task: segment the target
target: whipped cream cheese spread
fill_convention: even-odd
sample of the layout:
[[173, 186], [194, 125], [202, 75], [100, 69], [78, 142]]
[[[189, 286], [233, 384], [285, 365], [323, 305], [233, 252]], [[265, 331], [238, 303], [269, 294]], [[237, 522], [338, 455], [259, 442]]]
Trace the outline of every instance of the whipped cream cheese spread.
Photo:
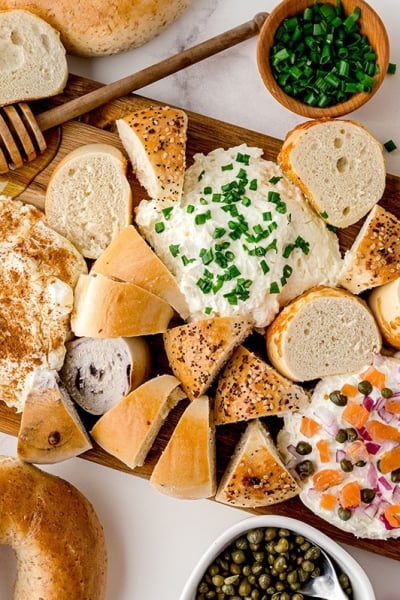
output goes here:
[[287, 466], [301, 486], [300, 498], [309, 509], [332, 524], [361, 538], [382, 539], [400, 537], [400, 362], [399, 358], [376, 355], [373, 364], [359, 373], [327, 377], [319, 381], [315, 388], [308, 408], [284, 417], [284, 425], [278, 436], [278, 448]]
[[284, 176], [276, 163], [262, 159], [262, 150], [242, 145], [227, 150], [217, 149], [207, 155], [195, 154], [193, 165], [187, 169], [181, 203], [160, 203], [154, 200], [143, 200], [137, 208], [136, 221], [141, 232], [176, 278], [188, 304], [192, 320], [199, 320], [210, 316], [247, 315], [253, 318], [256, 328], [263, 328], [271, 322], [281, 306], [312, 286], [320, 284], [335, 285], [342, 264], [337, 237], [308, 205], [301, 191]]

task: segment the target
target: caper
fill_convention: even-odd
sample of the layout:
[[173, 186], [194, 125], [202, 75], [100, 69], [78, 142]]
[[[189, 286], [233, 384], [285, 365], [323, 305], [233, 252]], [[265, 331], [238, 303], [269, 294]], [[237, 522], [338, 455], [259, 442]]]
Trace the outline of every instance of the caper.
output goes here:
[[225, 581], [223, 576], [219, 574], [212, 577], [212, 582], [215, 587], [222, 587]]
[[340, 507], [339, 507], [338, 511], [338, 515], [341, 520], [346, 521], [351, 518], [352, 513], [351, 512], [348, 508]]
[[235, 593], [235, 587], [231, 584], [224, 584], [221, 589], [221, 591], [225, 594], [229, 596], [233, 596]]
[[257, 528], [252, 530], [248, 532], [247, 536], [246, 536], [249, 543], [252, 544], [259, 544], [263, 541], [264, 537], [264, 533], [262, 529], [261, 528]]
[[247, 538], [242, 536], [236, 540], [235, 545], [238, 549], [245, 550], [248, 548], [248, 540]]
[[242, 550], [236, 550], [232, 552], [232, 557], [231, 555], [232, 561], [236, 564], [243, 564], [241, 563], [245, 562], [246, 558], [245, 552]]
[[279, 555], [274, 562], [274, 569], [279, 573], [281, 573], [285, 571], [287, 567], [287, 562], [284, 556], [283, 555]]
[[303, 570], [307, 573], [311, 573], [314, 569], [315, 567], [314, 562], [313, 562], [309, 560], [304, 560], [301, 565]]
[[249, 596], [251, 592], [251, 585], [247, 579], [243, 579], [240, 584], [238, 590], [239, 597], [240, 596]]
[[262, 590], [266, 590], [270, 584], [271, 582], [271, 578], [269, 574], [268, 573], [265, 573], [261, 574], [258, 580], [258, 584], [259, 586]]
[[340, 459], [340, 465], [341, 469], [345, 472], [351, 472], [353, 469], [354, 468], [352, 463], [350, 460], [346, 459], [342, 459], [341, 461]]
[[353, 442], [351, 441], [355, 441], [358, 439], [358, 435], [357, 431], [353, 428], [347, 428], [346, 431], [347, 436], [347, 440]]
[[320, 557], [321, 553], [320, 548], [317, 546], [313, 545], [312, 547], [307, 550], [304, 556], [305, 560], [316, 560]]
[[292, 600], [304, 600], [304, 596], [300, 593], [296, 593], [292, 595]]
[[251, 568], [252, 574], [257, 575], [258, 575], [262, 572], [264, 568], [262, 563], [260, 562], [255, 562], [252, 566]]
[[224, 583], [227, 585], [229, 585], [237, 583], [239, 579], [239, 575], [232, 575], [230, 576], [229, 576], [224, 579]]
[[339, 429], [335, 437], [335, 440], [339, 443], [344, 443], [346, 440], [347, 442], [347, 433], [345, 429]]
[[329, 394], [329, 398], [335, 405], [340, 406], [345, 406], [347, 403], [348, 398], [344, 395], [338, 390], [335, 390]]
[[267, 527], [265, 531], [265, 535], [264, 536], [266, 541], [270, 541], [276, 538], [278, 533], [276, 528], [272, 527]]
[[361, 394], [366, 395], [370, 394], [372, 392], [373, 388], [372, 384], [368, 381], [367, 380], [363, 380], [361, 381], [360, 381], [357, 387], [358, 387], [358, 390]]
[[394, 483], [400, 483], [400, 468], [396, 469], [391, 472], [391, 481]]
[[306, 460], [302, 461], [296, 465], [295, 469], [301, 479], [304, 479], [313, 474], [315, 469], [313, 464], [312, 461], [306, 459]]
[[301, 455], [306, 455], [311, 453], [312, 449], [312, 447], [310, 443], [305, 441], [299, 441], [296, 446], [296, 452]]
[[367, 464], [365, 460], [358, 460], [355, 464], [355, 466], [359, 467], [363, 467]]
[[278, 553], [282, 553], [287, 552], [287, 551], [289, 548], [289, 543], [287, 539], [285, 538], [280, 538], [280, 539], [276, 545], [275, 546], [275, 551]]
[[392, 397], [393, 393], [393, 391], [389, 388], [385, 387], [381, 390], [381, 394], [383, 398], [387, 399]]
[[367, 503], [368, 503], [372, 502], [375, 497], [375, 492], [373, 489], [367, 488], [363, 488], [361, 491], [361, 498], [362, 502]]

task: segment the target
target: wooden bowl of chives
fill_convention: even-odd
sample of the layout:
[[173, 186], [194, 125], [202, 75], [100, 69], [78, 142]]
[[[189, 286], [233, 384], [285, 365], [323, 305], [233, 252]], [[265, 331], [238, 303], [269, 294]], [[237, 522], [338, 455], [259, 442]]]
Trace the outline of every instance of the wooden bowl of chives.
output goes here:
[[[342, 21], [348, 17], [356, 22], [355, 26], [361, 36], [365, 35], [375, 57], [376, 72], [366, 77], [367, 84], [348, 76], [348, 61], [351, 61], [357, 49], [347, 48], [341, 49], [341, 54], [344, 58], [338, 60], [328, 78], [333, 78], [334, 88], [333, 93], [326, 94], [315, 91], [315, 75], [319, 67], [302, 57], [303, 65], [297, 68], [297, 48], [301, 48], [298, 44], [304, 41], [301, 36], [306, 34], [303, 28], [305, 21], [304, 14], [310, 15], [310, 10], [314, 10], [314, 0], [283, 0], [269, 14], [260, 31], [257, 44], [257, 64], [263, 82], [273, 97], [282, 105], [292, 112], [311, 119], [340, 117], [358, 109], [372, 98], [381, 85], [386, 75], [389, 63], [389, 41], [386, 29], [379, 15], [363, 0], [341, 0]], [[284, 21], [289, 24], [288, 18], [292, 21], [292, 25], [296, 32], [292, 34], [289, 27], [289, 36], [299, 36], [298, 40], [289, 42], [295, 49], [295, 53], [289, 49], [283, 48], [280, 56], [276, 57], [277, 45], [276, 33]], [[283, 72], [278, 73], [272, 65], [272, 58], [279, 63], [282, 55], [291, 54], [293, 67], [288, 75], [284, 70], [285, 66], [279, 65]], [[336, 11], [338, 0], [318, 0], [318, 5], [330, 4]], [[335, 35], [332, 31], [324, 46], [330, 46]], [[283, 88], [289, 80], [289, 90]], [[315, 36], [322, 35], [316, 28]], [[312, 40], [307, 39], [307, 45], [313, 44]], [[322, 88], [326, 87], [325, 83], [318, 82]], [[332, 13], [330, 8], [326, 7], [322, 9]], [[336, 87], [340, 87], [341, 92], [336, 92]], [[357, 72], [357, 76], [361, 77], [362, 73]], [[359, 11], [359, 18], [354, 17]], [[304, 63], [309, 63], [307, 70]], [[345, 60], [346, 51], [349, 58]], [[373, 78], [372, 84], [369, 77]]]

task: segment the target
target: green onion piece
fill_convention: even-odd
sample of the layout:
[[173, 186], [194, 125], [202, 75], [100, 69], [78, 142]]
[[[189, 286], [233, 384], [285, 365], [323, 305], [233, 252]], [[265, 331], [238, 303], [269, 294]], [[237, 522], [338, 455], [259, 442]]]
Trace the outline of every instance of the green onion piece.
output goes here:
[[396, 73], [396, 69], [397, 65], [394, 63], [389, 63], [387, 69], [387, 74], [394, 74]]
[[154, 227], [157, 234], [162, 233], [165, 229], [165, 224], [162, 222], [157, 222]]
[[180, 247], [179, 244], [172, 244], [169, 246], [169, 250], [171, 254], [173, 257], [177, 257], [180, 251]]
[[279, 285], [277, 282], [271, 282], [269, 290], [270, 293], [273, 294], [279, 293], [280, 290]]
[[386, 141], [383, 145], [387, 152], [392, 152], [397, 149], [397, 146], [394, 141], [390, 139], [391, 140]]

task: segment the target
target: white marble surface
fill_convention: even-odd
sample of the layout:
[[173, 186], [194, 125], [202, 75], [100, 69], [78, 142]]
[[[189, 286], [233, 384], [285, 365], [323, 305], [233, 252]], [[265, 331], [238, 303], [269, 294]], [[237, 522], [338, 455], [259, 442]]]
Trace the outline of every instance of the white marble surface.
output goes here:
[[[209, 501], [180, 501], [158, 494], [142, 479], [104, 468], [78, 458], [47, 469], [66, 478], [83, 491], [92, 502], [103, 523], [109, 550], [109, 578], [107, 600], [177, 600], [185, 579], [209, 543], [229, 525], [245, 517], [247, 513]], [[301, 118], [286, 111], [267, 93], [258, 75], [255, 57], [255, 38], [141, 90], [142, 95], [176, 105], [280, 138]], [[96, 59], [70, 59], [70, 71], [106, 83], [122, 77], [250, 19], [258, 12], [271, 10], [276, 3], [272, 0], [193, 0], [192, 6], [178, 21], [147, 45], [122, 55]], [[400, 70], [396, 76], [387, 77], [381, 89], [367, 106], [350, 115], [362, 122], [382, 142], [393, 138], [399, 149], [387, 156], [387, 171], [400, 176], [400, 111], [398, 107], [400, 87]], [[348, 548], [369, 574], [378, 600], [400, 600], [400, 563], [370, 553]], [[398, 0], [370, 0], [370, 4], [380, 13], [387, 27], [391, 43], [391, 61], [400, 65], [400, 39], [397, 20]], [[0, 547], [0, 598], [10, 598], [10, 581], [15, 565], [10, 550]], [[15, 438], [0, 434], [0, 453], [13, 455], [16, 451]]]

